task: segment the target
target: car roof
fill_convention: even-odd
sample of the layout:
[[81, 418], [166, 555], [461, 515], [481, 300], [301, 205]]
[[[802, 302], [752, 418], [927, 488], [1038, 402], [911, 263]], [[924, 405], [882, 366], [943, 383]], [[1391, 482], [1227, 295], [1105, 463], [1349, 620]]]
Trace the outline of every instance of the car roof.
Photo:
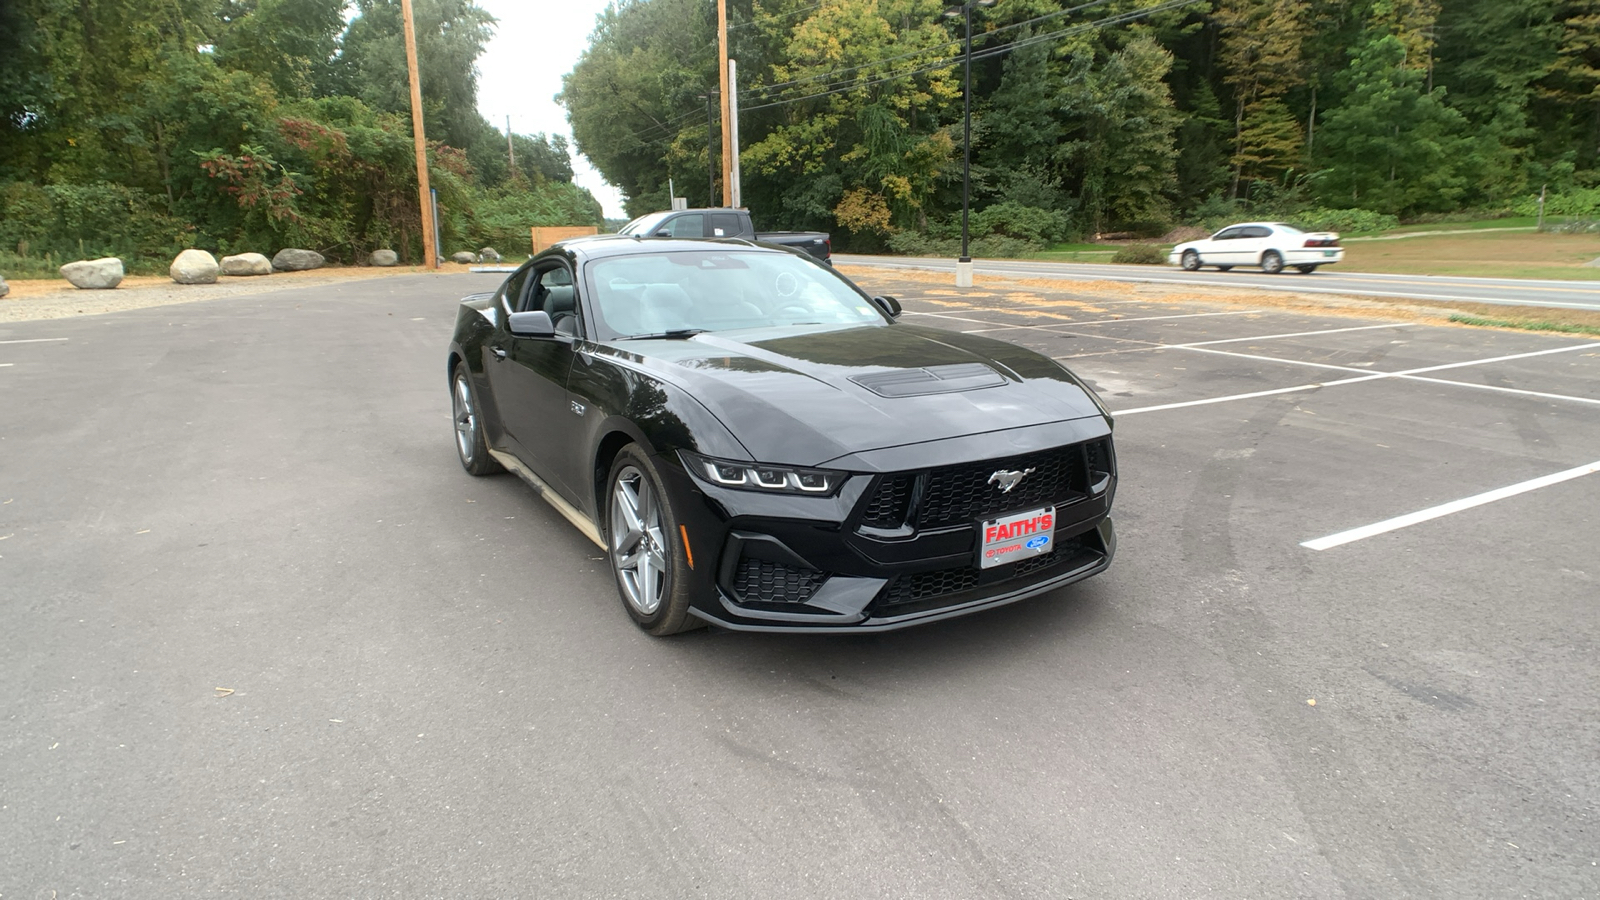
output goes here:
[[555, 243], [543, 253], [558, 251], [572, 259], [590, 259], [644, 253], [656, 253], [694, 251], [727, 251], [765, 253], [793, 253], [786, 248], [758, 244], [747, 240], [735, 238], [669, 238], [608, 234], [573, 238]]

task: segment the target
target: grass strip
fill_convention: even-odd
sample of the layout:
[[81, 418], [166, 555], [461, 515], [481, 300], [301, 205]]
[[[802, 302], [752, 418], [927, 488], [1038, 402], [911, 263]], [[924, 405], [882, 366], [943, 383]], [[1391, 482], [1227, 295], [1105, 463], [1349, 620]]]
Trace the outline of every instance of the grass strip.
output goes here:
[[1546, 321], [1518, 321], [1459, 314], [1449, 316], [1449, 322], [1474, 326], [1507, 328], [1524, 330], [1593, 335], [1600, 335], [1600, 326], [1566, 324]]

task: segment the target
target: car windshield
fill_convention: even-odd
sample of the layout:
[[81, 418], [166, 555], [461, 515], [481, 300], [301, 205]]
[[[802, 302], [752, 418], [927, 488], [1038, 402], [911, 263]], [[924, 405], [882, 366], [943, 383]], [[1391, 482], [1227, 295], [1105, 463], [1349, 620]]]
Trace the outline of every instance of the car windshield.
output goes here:
[[885, 324], [887, 320], [870, 302], [833, 271], [788, 253], [754, 250], [647, 252], [599, 259], [588, 265], [597, 312], [606, 329], [621, 338], [664, 334], [806, 324], [838, 325]]
[[671, 212], [658, 212], [639, 217], [631, 221], [619, 229], [618, 233], [625, 235], [638, 235], [643, 236], [652, 234], [657, 227]]

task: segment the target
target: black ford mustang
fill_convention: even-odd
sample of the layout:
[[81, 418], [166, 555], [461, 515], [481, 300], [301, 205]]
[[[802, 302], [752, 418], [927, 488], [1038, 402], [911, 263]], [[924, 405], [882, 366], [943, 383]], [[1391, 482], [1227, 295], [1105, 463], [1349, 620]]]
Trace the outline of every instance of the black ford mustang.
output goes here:
[[520, 267], [493, 293], [468, 296], [460, 308], [447, 362], [460, 461], [475, 476], [511, 469], [608, 553], [626, 610], [650, 634], [664, 635], [709, 623], [739, 630], [884, 631], [984, 609], [1046, 592], [1105, 570], [1116, 548], [1109, 512], [1117, 483], [1111, 417], [1090, 389], [1056, 361], [1005, 342], [896, 322], [901, 307], [892, 297], [870, 297], [829, 268], [783, 248], [736, 241], [601, 237], [558, 244]]

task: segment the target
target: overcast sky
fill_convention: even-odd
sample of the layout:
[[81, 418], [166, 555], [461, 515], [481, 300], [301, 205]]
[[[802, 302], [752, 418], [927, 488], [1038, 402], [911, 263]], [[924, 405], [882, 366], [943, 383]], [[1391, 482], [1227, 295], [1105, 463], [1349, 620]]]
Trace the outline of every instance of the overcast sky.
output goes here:
[[[562, 89], [561, 77], [570, 71], [587, 45], [598, 14], [609, 5], [610, 0], [477, 0], [477, 4], [499, 20], [496, 33], [479, 61], [478, 104], [480, 112], [497, 128], [504, 131], [508, 114], [512, 130], [519, 134], [542, 133], [571, 135], [564, 108], [552, 98]], [[574, 150], [575, 182], [588, 189], [601, 202], [608, 217], [623, 217], [621, 196]]]

